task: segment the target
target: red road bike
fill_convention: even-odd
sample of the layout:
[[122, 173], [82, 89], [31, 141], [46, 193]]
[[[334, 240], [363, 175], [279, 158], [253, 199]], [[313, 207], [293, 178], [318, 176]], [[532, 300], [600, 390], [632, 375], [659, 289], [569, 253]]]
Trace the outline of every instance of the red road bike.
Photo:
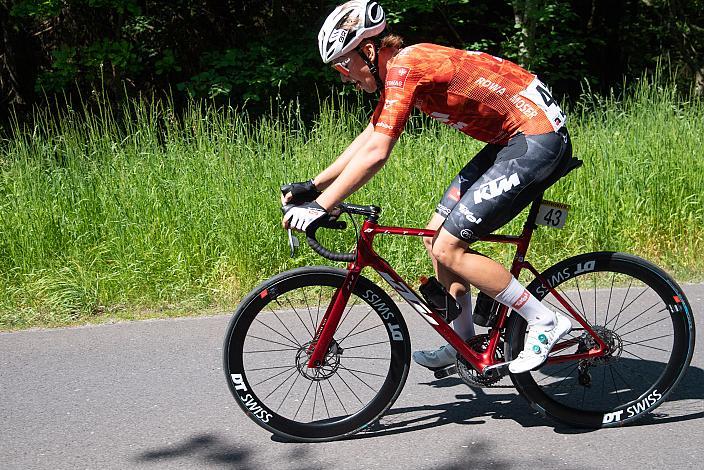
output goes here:
[[[537, 223], [550, 226], [564, 224], [564, 206], [542, 200], [542, 195], [533, 202], [521, 235], [488, 235], [483, 241], [516, 245], [516, 252], [510, 271], [517, 278], [525, 268], [535, 277], [526, 288], [547, 306], [572, 318], [573, 331], [553, 348], [547, 362], [538, 370], [510, 375], [505, 365], [522, 350], [528, 324], [505, 306], [497, 307], [489, 331], [465, 342], [372, 247], [376, 235], [433, 237], [433, 230], [379, 226], [380, 208], [341, 203], [340, 212], [364, 217], [353, 253], [332, 252], [320, 244], [315, 235], [318, 228], [342, 229], [344, 224], [331, 218], [306, 233], [309, 245], [324, 258], [348, 263], [346, 270], [322, 266], [293, 269], [263, 282], [242, 300], [229, 324], [224, 344], [224, 368], [230, 389], [238, 404], [257, 424], [278, 435], [299, 441], [326, 441], [354, 434], [378, 420], [401, 393], [409, 370], [411, 346], [408, 328], [396, 303], [382, 288], [360, 274], [365, 267], [371, 267], [433, 328], [458, 351], [456, 364], [436, 373], [436, 377], [456, 373], [471, 386], [490, 386], [508, 374], [519, 393], [539, 412], [572, 426], [591, 428], [618, 426], [637, 420], [664, 402], [683, 376], [693, 355], [695, 332], [693, 313], [681, 287], [661, 269], [634, 255], [612, 252], [594, 252], [568, 258], [541, 272], [525, 259]], [[571, 169], [582, 163], [575, 159]]]

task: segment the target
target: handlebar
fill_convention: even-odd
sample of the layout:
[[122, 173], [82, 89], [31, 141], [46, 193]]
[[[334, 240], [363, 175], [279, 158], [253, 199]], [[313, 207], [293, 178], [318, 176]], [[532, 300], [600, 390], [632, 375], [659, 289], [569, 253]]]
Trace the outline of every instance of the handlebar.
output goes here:
[[[343, 221], [337, 220], [339, 216], [326, 215], [310, 225], [305, 233], [309, 246], [317, 253], [323, 257], [332, 261], [349, 262], [353, 262], [357, 255], [353, 252], [346, 253], [331, 251], [324, 247], [316, 238], [316, 231], [320, 228], [326, 228], [336, 230], [343, 230], [347, 228], [347, 223]], [[341, 214], [361, 215], [370, 220], [377, 221], [381, 213], [381, 207], [370, 205], [357, 205], [345, 203], [341, 203], [337, 208]], [[282, 211], [286, 212], [289, 206], [282, 207]]]

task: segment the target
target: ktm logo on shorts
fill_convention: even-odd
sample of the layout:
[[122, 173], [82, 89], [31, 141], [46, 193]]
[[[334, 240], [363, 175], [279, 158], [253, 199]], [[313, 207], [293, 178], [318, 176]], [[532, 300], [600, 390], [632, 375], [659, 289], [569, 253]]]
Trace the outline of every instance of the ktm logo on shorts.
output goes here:
[[478, 204], [485, 200], [489, 200], [494, 198], [505, 192], [509, 191], [516, 186], [520, 185], [520, 181], [517, 172], [509, 176], [503, 176], [483, 184], [474, 193], [474, 203]]

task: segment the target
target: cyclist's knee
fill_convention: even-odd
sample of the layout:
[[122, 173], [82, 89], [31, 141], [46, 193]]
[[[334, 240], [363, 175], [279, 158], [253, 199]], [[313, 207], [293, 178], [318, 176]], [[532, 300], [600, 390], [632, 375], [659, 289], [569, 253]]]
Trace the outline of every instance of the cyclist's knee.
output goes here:
[[443, 229], [436, 236], [432, 245], [431, 255], [442, 265], [452, 269], [453, 266], [461, 262], [463, 254], [466, 252], [467, 248], [466, 242], [461, 241]]
[[[435, 212], [426, 226], [426, 230], [433, 230], [437, 231], [441, 227], [445, 220], [443, 217], [436, 213]], [[424, 237], [423, 240], [424, 245], [429, 254], [432, 256], [432, 248], [435, 238], [437, 237], [437, 233], [432, 237]]]

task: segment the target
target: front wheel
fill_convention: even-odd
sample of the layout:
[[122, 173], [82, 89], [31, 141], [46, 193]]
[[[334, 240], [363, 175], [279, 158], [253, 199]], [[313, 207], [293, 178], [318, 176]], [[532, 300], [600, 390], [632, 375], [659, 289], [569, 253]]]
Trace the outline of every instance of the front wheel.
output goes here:
[[380, 417], [393, 403], [404, 385], [410, 365], [410, 341], [406, 325], [396, 305], [383, 290], [364, 277], [359, 278], [345, 309], [325, 357], [325, 362], [320, 368], [308, 368], [308, 351], [319, 324], [337, 290], [344, 282], [347, 271], [325, 267], [310, 267], [291, 270], [274, 277], [254, 289], [241, 303], [230, 321], [224, 344], [224, 368], [230, 390], [241, 408], [259, 425], [278, 435], [299, 441], [320, 441], [331, 440], [355, 433]]
[[[514, 384], [521, 394], [529, 400], [535, 409], [558, 420], [574, 426], [592, 428], [618, 426], [635, 420], [659, 406], [673, 390], [684, 374], [692, 358], [695, 338], [695, 327], [691, 308], [681, 288], [665, 272], [643, 259], [623, 253], [601, 252], [581, 255], [563, 261], [545, 271], [542, 276], [590, 326], [608, 346], [604, 357], [546, 364], [538, 370], [511, 376]], [[562, 341], [569, 341], [572, 346], [551, 354], [551, 358], [590, 351], [596, 344], [595, 340], [573, 319], [573, 329]], [[527, 325], [519, 315], [513, 314], [507, 327], [507, 358], [515, 358], [523, 347]], [[546, 306], [567, 316], [571, 316], [557, 298], [536, 278], [527, 289]]]

